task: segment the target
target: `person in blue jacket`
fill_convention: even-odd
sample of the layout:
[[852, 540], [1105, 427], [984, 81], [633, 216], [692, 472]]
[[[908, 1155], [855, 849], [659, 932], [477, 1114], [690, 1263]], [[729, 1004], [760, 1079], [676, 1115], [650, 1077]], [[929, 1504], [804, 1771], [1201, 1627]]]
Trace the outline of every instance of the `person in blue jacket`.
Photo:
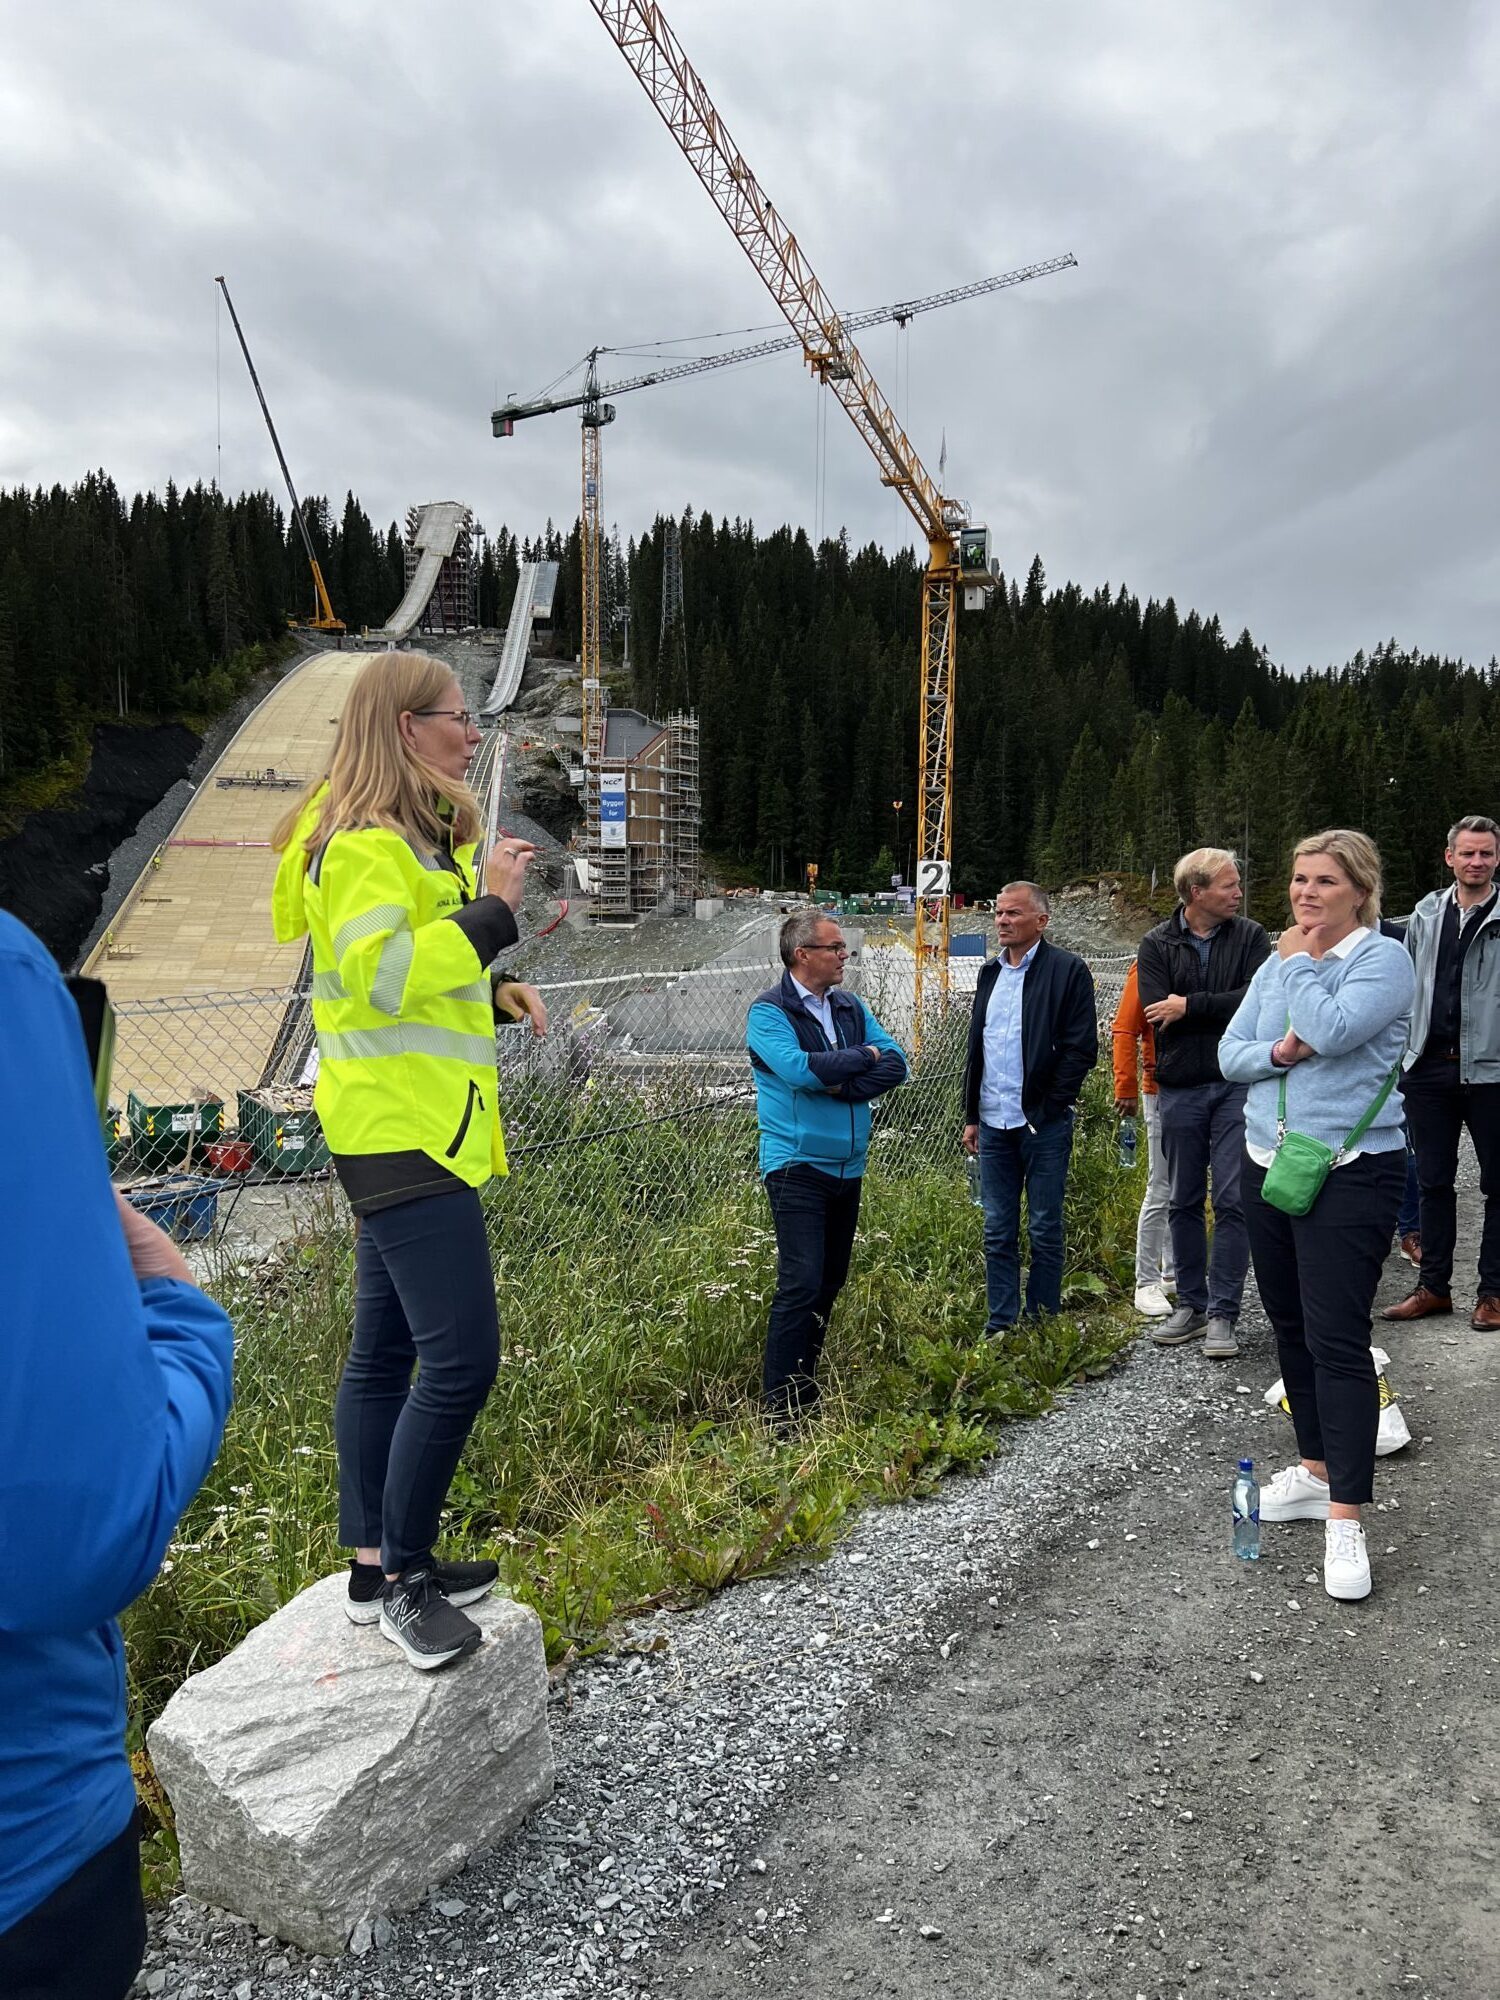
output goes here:
[[819, 1397], [817, 1369], [831, 1311], [848, 1273], [858, 1218], [873, 1099], [906, 1080], [907, 1064], [899, 1046], [858, 998], [841, 990], [848, 950], [838, 923], [812, 909], [789, 916], [779, 931], [779, 952], [786, 970], [779, 984], [760, 994], [748, 1010], [747, 1041], [757, 1094], [760, 1166], [777, 1236], [779, 1274], [768, 1321], [761, 1402], [768, 1419], [779, 1425], [811, 1412]]
[[0, 1523], [11, 1558], [0, 1568], [0, 1994], [48, 2000], [116, 2000], [132, 1985], [144, 1948], [135, 1794], [125, 1751], [125, 1666], [116, 1615], [152, 1581], [179, 1519], [215, 1458], [231, 1398], [232, 1334], [227, 1316], [198, 1289], [175, 1246], [112, 1191], [78, 1012], [48, 953], [24, 926], [0, 911], [0, 1098], [27, 1139], [0, 1152], [4, 1287], [0, 1318]]

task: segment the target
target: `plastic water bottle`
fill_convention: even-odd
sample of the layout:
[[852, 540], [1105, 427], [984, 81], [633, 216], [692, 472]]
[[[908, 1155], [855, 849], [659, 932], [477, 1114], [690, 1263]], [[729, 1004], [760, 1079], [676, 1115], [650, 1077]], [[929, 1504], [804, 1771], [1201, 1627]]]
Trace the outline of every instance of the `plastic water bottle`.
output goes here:
[[1138, 1138], [1136, 1116], [1130, 1115], [1120, 1119], [1118, 1127], [1118, 1156], [1121, 1167], [1128, 1172], [1136, 1166]]
[[980, 1161], [977, 1156], [966, 1154], [965, 1161], [966, 1180], [969, 1198], [972, 1205], [982, 1208], [983, 1202]]
[[1244, 1458], [1239, 1461], [1233, 1491], [1233, 1544], [1235, 1556], [1244, 1561], [1256, 1561], [1260, 1555], [1260, 1491], [1251, 1459]]

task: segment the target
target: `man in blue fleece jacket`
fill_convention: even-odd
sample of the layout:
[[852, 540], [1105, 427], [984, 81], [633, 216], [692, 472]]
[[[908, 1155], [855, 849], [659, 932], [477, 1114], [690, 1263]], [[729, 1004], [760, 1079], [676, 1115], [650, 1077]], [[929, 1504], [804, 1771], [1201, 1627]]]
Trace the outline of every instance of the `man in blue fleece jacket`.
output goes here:
[[857, 1225], [873, 1099], [906, 1080], [907, 1065], [899, 1046], [858, 998], [841, 990], [847, 951], [838, 923], [814, 910], [795, 913], [780, 927], [779, 950], [786, 971], [779, 985], [762, 993], [748, 1010], [747, 1041], [756, 1088], [760, 1133], [760, 1164], [779, 1244], [777, 1287], [769, 1313], [761, 1402], [768, 1418], [777, 1427], [814, 1408], [818, 1398], [817, 1367], [831, 1311], [847, 1275]]
[[4, 1287], [0, 1318], [0, 1519], [11, 1558], [0, 1569], [0, 1994], [79, 2000], [117, 2000], [132, 1984], [144, 1946], [133, 1783], [125, 1754], [125, 1669], [116, 1615], [152, 1581], [178, 1520], [213, 1462], [231, 1399], [232, 1335], [227, 1316], [201, 1293], [172, 1243], [111, 1190], [78, 1012], [48, 953], [22, 924], [0, 911], [0, 1099], [10, 1110], [14, 1142], [0, 1154]]

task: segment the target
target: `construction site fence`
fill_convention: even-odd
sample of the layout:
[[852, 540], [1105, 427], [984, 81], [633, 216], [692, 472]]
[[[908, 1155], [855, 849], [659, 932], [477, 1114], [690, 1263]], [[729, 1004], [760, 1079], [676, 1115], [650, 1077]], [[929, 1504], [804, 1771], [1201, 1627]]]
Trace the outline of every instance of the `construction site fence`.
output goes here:
[[[526, 1164], [568, 1149], [574, 1200], [590, 1199], [591, 1156], [626, 1131], [673, 1125], [694, 1146], [698, 1186], [755, 1174], [755, 1092], [744, 1041], [747, 1011], [756, 994], [780, 978], [780, 965], [756, 954], [738, 963], [538, 981], [550, 1018], [544, 1039], [523, 1024], [502, 1027], [496, 1035], [501, 1104], [512, 1176], [505, 1202], [526, 1202]], [[308, 1101], [314, 1040], [309, 999], [304, 990], [270, 990], [231, 995], [208, 994], [125, 1004], [118, 1016], [116, 1177], [127, 1184], [142, 1173], [216, 1174], [224, 1158], [223, 1143], [245, 1124], [246, 1094], [272, 1104]], [[913, 960], [906, 949], [857, 953], [845, 982], [909, 1054], [910, 1079], [874, 1107], [870, 1171], [900, 1172], [911, 1165], [954, 1157], [961, 1119], [959, 1098], [976, 961], [955, 973], [968, 987], [941, 995], [929, 981], [919, 1048], [914, 1029]], [[216, 1237], [291, 1233], [300, 1207], [327, 1197], [328, 1173], [319, 1148], [319, 1172], [304, 1172], [313, 1155], [303, 1148], [278, 1163], [259, 1145], [247, 1172], [222, 1172]], [[1110, 1028], [1131, 957], [1090, 959], [1105, 1063]], [[274, 1189], [286, 1214], [282, 1222], [265, 1213], [265, 1196]], [[153, 1138], [142, 1139], [142, 1120], [154, 1113]]]

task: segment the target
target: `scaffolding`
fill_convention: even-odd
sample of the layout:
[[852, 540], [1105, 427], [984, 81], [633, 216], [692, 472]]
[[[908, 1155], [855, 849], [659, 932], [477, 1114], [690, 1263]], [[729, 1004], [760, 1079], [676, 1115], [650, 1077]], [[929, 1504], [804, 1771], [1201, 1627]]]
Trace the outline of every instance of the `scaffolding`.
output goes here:
[[585, 849], [595, 921], [632, 922], [647, 914], [691, 914], [697, 893], [701, 810], [699, 786], [699, 724], [695, 713], [674, 713], [662, 724], [632, 709], [605, 707], [595, 731], [596, 753], [587, 760], [585, 788]]
[[[414, 629], [426, 633], [458, 633], [475, 629], [478, 622], [478, 567], [473, 558], [473, 512], [465, 507], [458, 527], [451, 554], [443, 557], [432, 592]], [[405, 588], [410, 589], [424, 555], [417, 539], [424, 509], [415, 506], [408, 508], [404, 549]]]

